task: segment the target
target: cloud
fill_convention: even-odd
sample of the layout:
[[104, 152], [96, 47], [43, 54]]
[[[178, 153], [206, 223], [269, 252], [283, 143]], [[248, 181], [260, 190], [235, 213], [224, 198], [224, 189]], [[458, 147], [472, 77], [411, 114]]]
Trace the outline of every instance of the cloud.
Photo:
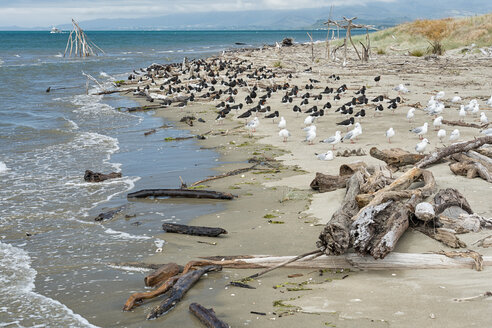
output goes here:
[[76, 0], [19, 0], [15, 1], [7, 0], [0, 0], [0, 17], [2, 17], [0, 24], [4, 26], [15, 25], [23, 27], [46, 26], [68, 23], [72, 17], [80, 21], [99, 18], [138, 18], [165, 15], [175, 13], [196, 12], [231, 11], [260, 10], [273, 9], [277, 10], [325, 7], [340, 5], [365, 4], [372, 2], [393, 2], [397, 0], [336, 0], [332, 1], [292, 0], [232, 0], [228, 1], [210, 0], [187, 0], [173, 1], [167, 0], [163, 1], [151, 0]]

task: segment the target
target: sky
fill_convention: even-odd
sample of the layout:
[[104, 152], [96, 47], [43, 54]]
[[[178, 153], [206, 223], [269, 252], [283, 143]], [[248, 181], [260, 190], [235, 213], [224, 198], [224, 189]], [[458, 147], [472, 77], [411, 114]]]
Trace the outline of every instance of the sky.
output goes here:
[[211, 0], [0, 0], [0, 26], [38, 27], [53, 26], [69, 23], [71, 18], [81, 21], [102, 18], [136, 18], [165, 15], [180, 12], [229, 11], [236, 11], [270, 9], [274, 10], [325, 7], [340, 5], [365, 4], [372, 2], [393, 2], [402, 0], [274, 0], [231, 0], [227, 1]]

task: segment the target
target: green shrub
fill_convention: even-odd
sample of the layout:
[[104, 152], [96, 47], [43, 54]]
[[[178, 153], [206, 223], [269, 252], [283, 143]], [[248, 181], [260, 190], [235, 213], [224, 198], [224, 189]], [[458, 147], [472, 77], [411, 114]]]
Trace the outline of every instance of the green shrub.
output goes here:
[[412, 50], [409, 54], [411, 55], [409, 56], [422, 57], [424, 55], [424, 51], [423, 51], [419, 49], [414, 49], [416, 50]]

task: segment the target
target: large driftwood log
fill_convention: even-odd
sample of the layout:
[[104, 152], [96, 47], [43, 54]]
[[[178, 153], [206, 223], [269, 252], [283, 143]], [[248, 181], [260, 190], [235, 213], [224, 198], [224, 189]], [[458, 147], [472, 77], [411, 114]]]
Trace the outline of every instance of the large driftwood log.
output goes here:
[[174, 263], [169, 263], [160, 267], [156, 270], [151, 273], [144, 278], [145, 286], [152, 287], [167, 280], [172, 277], [176, 275], [180, 272], [180, 269], [178, 265]]
[[189, 235], [204, 236], [213, 237], [217, 237], [221, 234], [227, 234], [227, 231], [221, 228], [208, 227], [198, 226], [191, 226], [178, 224], [168, 223], [164, 223], [162, 226], [164, 231], [171, 233], [185, 234]]
[[357, 172], [348, 180], [345, 197], [339, 209], [333, 214], [331, 219], [321, 233], [317, 242], [317, 247], [325, 253], [329, 255], [333, 254], [338, 255], [345, 253], [350, 245], [350, 230], [351, 218], [360, 210], [355, 199], [356, 195], [360, 192], [360, 185], [364, 182], [362, 172]]
[[447, 209], [455, 206], [461, 208], [469, 214], [473, 214], [473, 210], [472, 210], [470, 205], [464, 196], [457, 190], [453, 188], [448, 188], [442, 189], [434, 196], [434, 210], [437, 217]]
[[[289, 268], [320, 269], [329, 269], [354, 268], [375, 270], [402, 269], [444, 269], [467, 268], [473, 268], [475, 264], [474, 260], [470, 258], [450, 258], [443, 255], [433, 254], [399, 253], [392, 252], [383, 259], [375, 259], [370, 256], [363, 256], [353, 253], [349, 253], [339, 256], [315, 255], [301, 259], [286, 265]], [[296, 256], [279, 256], [275, 257], [266, 255], [247, 256], [243, 256], [217, 256], [211, 257], [210, 263], [219, 263], [225, 268], [249, 269], [273, 267], [292, 259]], [[485, 266], [492, 265], [492, 256], [483, 256], [483, 263]], [[227, 260], [216, 260], [223, 258]]]
[[184, 297], [187, 292], [200, 278], [204, 274], [211, 271], [219, 271], [223, 268], [219, 265], [210, 265], [208, 266], [201, 267], [193, 271], [188, 272], [180, 277], [172, 287], [165, 298], [161, 303], [161, 304], [152, 309], [147, 316], [147, 320], [157, 318], [174, 308], [179, 301]]
[[313, 190], [317, 190], [322, 193], [326, 192], [330, 192], [338, 189], [345, 188], [350, 177], [349, 175], [342, 176], [328, 175], [321, 173], [317, 172], [315, 179], [311, 182], [310, 186]]
[[492, 144], [492, 136], [485, 136], [469, 141], [465, 142], [455, 143], [449, 146], [440, 149], [428, 155], [416, 164], [416, 167], [423, 168], [433, 164], [441, 160], [446, 157], [456, 153], [465, 152], [478, 148], [485, 144]]
[[135, 198], [158, 197], [173, 197], [196, 198], [222, 199], [230, 200], [234, 198], [234, 195], [227, 193], [205, 190], [176, 189], [147, 189], [127, 194], [127, 198]]
[[311, 182], [310, 187], [314, 190], [318, 190], [320, 193], [333, 191], [339, 189], [345, 188], [350, 177], [358, 170], [362, 168], [366, 168], [367, 166], [364, 162], [358, 161], [357, 162], [346, 164], [341, 165], [339, 169], [339, 176], [329, 175], [317, 172], [315, 179]]
[[470, 179], [474, 178], [478, 176], [488, 182], [492, 183], [492, 172], [488, 169], [489, 164], [484, 165], [480, 160], [476, 160], [462, 153], [452, 154], [451, 158], [457, 162], [449, 164], [450, 169], [454, 174], [464, 176]]
[[221, 320], [217, 318], [213, 308], [207, 309], [201, 305], [197, 303], [192, 303], [189, 307], [189, 311], [202, 323], [207, 327], [212, 328], [229, 328], [230, 326]]
[[87, 182], [101, 182], [110, 179], [119, 178], [123, 177], [121, 173], [112, 172], [108, 174], [101, 173], [97, 172], [94, 172], [90, 170], [86, 170], [84, 176], [84, 180]]
[[384, 150], [380, 150], [373, 146], [370, 150], [370, 155], [375, 158], [383, 161], [387, 163], [391, 167], [397, 168], [402, 166], [413, 165], [424, 158], [424, 155], [410, 153], [400, 148], [393, 148]]
[[[352, 219], [353, 223], [350, 229], [351, 243], [359, 254], [369, 254], [376, 258], [384, 258], [387, 254], [393, 250], [397, 242], [409, 226], [409, 220], [416, 204], [432, 194], [435, 188], [435, 179], [430, 171], [422, 170], [415, 167], [408, 171], [389, 185], [371, 195], [372, 200], [357, 213]], [[423, 187], [414, 189], [407, 189], [412, 183], [423, 177], [425, 185]], [[363, 197], [366, 202], [368, 197]]]

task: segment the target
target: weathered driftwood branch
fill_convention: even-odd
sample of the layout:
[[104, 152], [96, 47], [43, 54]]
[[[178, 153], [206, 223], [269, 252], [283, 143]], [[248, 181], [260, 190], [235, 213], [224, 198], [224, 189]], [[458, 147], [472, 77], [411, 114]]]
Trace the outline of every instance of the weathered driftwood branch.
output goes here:
[[450, 155], [461, 152], [466, 152], [480, 147], [485, 144], [492, 144], [492, 136], [485, 136], [469, 141], [465, 142], [455, 143], [449, 146], [440, 149], [428, 155], [416, 164], [416, 167], [423, 168], [433, 164]]
[[179, 266], [177, 264], [173, 263], [169, 263], [160, 267], [156, 270], [146, 276], [144, 279], [145, 286], [152, 287], [161, 283], [178, 274], [179, 274], [180, 270]]
[[370, 155], [375, 158], [385, 162], [391, 167], [397, 168], [403, 166], [410, 165], [414, 165], [425, 157], [424, 155], [410, 153], [400, 148], [393, 148], [384, 150], [380, 150], [373, 146], [370, 150]]
[[452, 159], [458, 161], [449, 165], [450, 169], [454, 174], [458, 175], [465, 176], [470, 179], [477, 177], [477, 176], [481, 178], [490, 183], [492, 183], [492, 171], [489, 169], [490, 165], [486, 162], [484, 162], [480, 159], [476, 159], [469, 157], [462, 153], [456, 153], [451, 156]]
[[101, 182], [110, 179], [119, 178], [123, 177], [121, 173], [112, 172], [108, 174], [101, 173], [97, 172], [94, 172], [90, 170], [86, 170], [84, 176], [84, 180], [87, 182]]
[[200, 278], [204, 274], [211, 271], [219, 271], [223, 268], [219, 265], [208, 265], [210, 266], [201, 267], [193, 271], [188, 272], [182, 275], [171, 288], [164, 300], [157, 306], [151, 310], [147, 317], [148, 320], [157, 318], [166, 313], [175, 307], [178, 302], [184, 297], [187, 292]]
[[176, 275], [166, 281], [156, 289], [152, 291], [146, 292], [135, 293], [131, 295], [125, 303], [123, 310], [125, 311], [129, 311], [138, 304], [147, 299], [151, 299], [163, 294], [167, 292], [176, 282], [180, 276]]
[[221, 228], [206, 227], [200, 226], [190, 226], [179, 224], [168, 223], [164, 223], [162, 226], [164, 231], [171, 233], [185, 234], [189, 235], [204, 236], [213, 237], [217, 237], [221, 234], [227, 234], [227, 231]]
[[[397, 242], [409, 226], [409, 220], [416, 204], [432, 194], [435, 188], [435, 179], [430, 171], [413, 168], [404, 174], [389, 185], [369, 196], [364, 195], [364, 202], [372, 198], [352, 219], [353, 222], [350, 229], [351, 243], [357, 252], [361, 254], [370, 254], [375, 258], [384, 258], [387, 254], [393, 250]], [[425, 184], [423, 187], [414, 189], [407, 189], [412, 183], [422, 177]], [[359, 206], [361, 206], [361, 199], [358, 199]]]
[[230, 171], [219, 175], [206, 178], [202, 180], [197, 181], [191, 184], [191, 186], [194, 186], [210, 181], [227, 177], [236, 175], [241, 174], [248, 172], [257, 168], [258, 164], [256, 164], [252, 166], [247, 168], [242, 168]]
[[[329, 269], [354, 268], [376, 270], [399, 269], [443, 269], [466, 268], [473, 268], [475, 264], [474, 260], [470, 258], [451, 258], [438, 254], [428, 254], [400, 253], [392, 252], [383, 259], [375, 259], [370, 256], [363, 256], [353, 253], [349, 253], [339, 256], [332, 256], [322, 255], [315, 258], [307, 257], [286, 265], [286, 267], [295, 268], [315, 269], [320, 268]], [[265, 268], [272, 267], [291, 259], [295, 258], [295, 256], [280, 256], [274, 257], [266, 255], [248, 256], [219, 256], [211, 257], [210, 263], [219, 263], [225, 268], [249, 269], [256, 268]], [[483, 256], [483, 266], [492, 265], [492, 256]], [[217, 259], [226, 258], [227, 260], [217, 261]]]
[[434, 210], [437, 217], [447, 209], [455, 206], [461, 208], [469, 214], [473, 214], [473, 210], [472, 210], [470, 205], [464, 196], [457, 190], [453, 188], [448, 188], [442, 189], [434, 196]]
[[326, 254], [331, 255], [339, 255], [346, 252], [350, 245], [350, 230], [351, 218], [359, 211], [359, 207], [355, 199], [360, 191], [360, 187], [363, 182], [363, 176], [361, 172], [356, 172], [348, 181], [345, 197], [340, 207], [332, 216], [331, 220], [325, 226], [319, 237], [319, 239], [316, 244], [318, 248]]
[[357, 162], [346, 164], [341, 165], [339, 169], [339, 176], [329, 175], [317, 172], [315, 179], [311, 182], [310, 186], [313, 190], [317, 190], [320, 192], [328, 192], [343, 188], [345, 188], [349, 179], [358, 169], [362, 168], [366, 168], [367, 166], [364, 162], [358, 161]]
[[446, 125], [455, 126], [468, 127], [482, 129], [486, 128], [489, 124], [489, 123], [479, 125], [479, 124], [474, 123], [470, 123], [459, 121], [452, 121], [442, 119], [442, 124]]
[[201, 305], [197, 303], [192, 303], [189, 307], [189, 311], [202, 323], [207, 327], [212, 328], [229, 328], [230, 326], [221, 320], [217, 318], [213, 308], [207, 309]]
[[174, 189], [146, 189], [131, 193], [127, 194], [127, 198], [135, 198], [158, 197], [172, 197], [195, 198], [223, 199], [231, 200], [235, 196], [229, 193], [224, 193], [215, 191], [205, 190]]

